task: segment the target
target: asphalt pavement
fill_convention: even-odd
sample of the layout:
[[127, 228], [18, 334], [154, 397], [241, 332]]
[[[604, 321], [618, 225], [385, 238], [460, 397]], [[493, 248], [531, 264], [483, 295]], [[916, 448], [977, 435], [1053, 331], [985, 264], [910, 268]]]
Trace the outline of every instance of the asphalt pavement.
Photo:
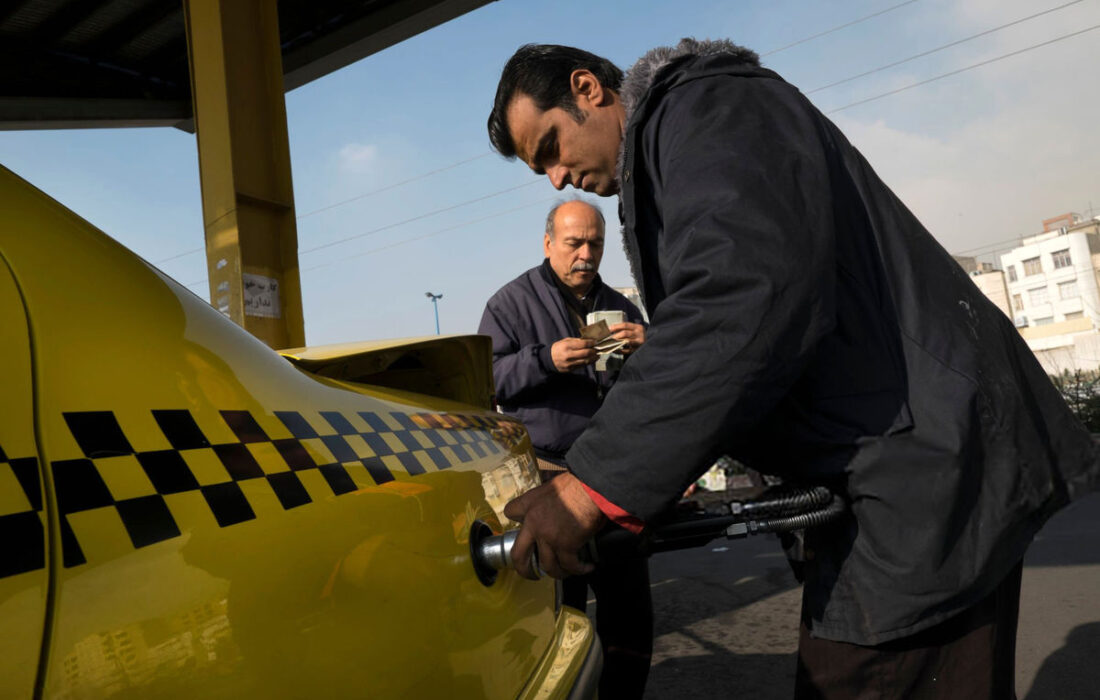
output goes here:
[[[645, 698], [750, 698], [754, 700], [788, 700], [792, 697], [800, 592], [776, 540], [771, 535], [735, 541], [716, 541], [705, 547], [655, 555], [650, 561], [655, 613], [655, 651]], [[1070, 505], [1049, 521], [1030, 548], [1023, 573], [1017, 652], [1017, 695], [1020, 700], [1100, 700], [1100, 494], [1093, 494]]]

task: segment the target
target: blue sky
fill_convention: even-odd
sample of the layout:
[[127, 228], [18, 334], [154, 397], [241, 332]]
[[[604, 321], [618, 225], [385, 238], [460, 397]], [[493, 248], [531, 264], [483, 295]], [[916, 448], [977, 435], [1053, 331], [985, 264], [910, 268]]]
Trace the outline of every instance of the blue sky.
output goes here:
[[[1096, 91], [1098, 29], [860, 105], [837, 108], [1100, 25], [1100, 0], [1083, 0], [985, 36], [826, 90], [813, 89], [1066, 4], [1070, 0], [782, 0], [621, 2], [500, 0], [287, 94], [287, 105], [308, 343], [313, 344], [432, 334], [435, 321], [425, 291], [444, 294], [439, 306], [442, 333], [475, 332], [485, 301], [498, 287], [541, 260], [541, 231], [546, 211], [561, 195], [522, 166], [489, 154], [485, 122], [501, 67], [517, 46], [528, 41], [573, 44], [604, 55], [626, 68], [647, 49], [686, 37], [730, 39], [763, 53], [763, 62], [800, 88], [834, 120], [947, 249], [988, 254], [1040, 229], [1042, 219], [1067, 211], [1100, 213], [1100, 178], [1093, 163], [1100, 148], [1100, 91]], [[202, 244], [202, 225], [195, 137], [173, 129], [0, 132], [0, 161], [195, 291], [206, 294]], [[632, 285], [617, 234], [615, 199], [600, 200], [611, 225], [602, 274], [614, 286]], [[795, 42], [878, 12], [877, 16], [785, 49]], [[395, 184], [462, 161], [468, 161], [405, 185]]]

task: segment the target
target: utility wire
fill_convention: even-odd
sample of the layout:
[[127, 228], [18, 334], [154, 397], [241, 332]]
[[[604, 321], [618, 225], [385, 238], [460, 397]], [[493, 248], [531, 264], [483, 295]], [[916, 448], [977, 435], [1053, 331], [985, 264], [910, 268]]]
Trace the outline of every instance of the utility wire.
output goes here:
[[[1001, 241], [991, 243], [965, 250], [952, 253], [954, 255], [965, 255], [976, 252], [989, 250], [991, 252], [996, 252], [997, 250], [1006, 249], [1010, 247], [1019, 247], [1019, 243], [1026, 236], [1020, 235], [1012, 238]], [[1004, 244], [1016, 244], [1012, 246], [1007, 246]]]
[[299, 250], [299, 255], [310, 253], [343, 243], [397, 227], [471, 204], [543, 182], [540, 178], [525, 183], [453, 205], [383, 226], [361, 233], [350, 236], [307, 249]]
[[203, 248], [197, 248], [199, 249], [194, 249], [177, 254], [170, 257], [155, 261], [151, 264], [158, 265], [194, 254], [206, 250]]
[[917, 87], [948, 77], [990, 64], [1074, 37], [1098, 29], [1100, 25], [1093, 26], [1015, 51], [990, 59], [983, 61], [893, 90], [860, 100], [829, 110], [825, 114], [831, 114], [902, 92]]
[[[492, 150], [479, 155], [461, 160], [412, 177], [405, 180], [357, 195], [296, 216], [296, 221], [327, 210], [411, 183], [483, 158], [492, 154]], [[203, 252], [206, 248], [196, 248], [153, 262], [155, 266], [197, 253]]]
[[810, 94], [825, 90], [864, 77], [874, 74], [935, 53], [996, 32], [1001, 30], [1083, 2], [1085, 0], [1072, 0], [1071, 2], [1019, 19], [949, 43], [867, 71], [806, 91], [805, 94]]
[[492, 154], [491, 150], [479, 155], [456, 162], [393, 184], [388, 185], [353, 197], [333, 203], [297, 216], [298, 220], [368, 197], [399, 187], [483, 158]]
[[[415, 237], [395, 242], [391, 244], [352, 255], [343, 257], [299, 270], [303, 272], [312, 271], [332, 264], [386, 250], [409, 243], [421, 240], [453, 230], [502, 216], [559, 198], [557, 194], [551, 197], [544, 198], [524, 204], [520, 206], [498, 212], [482, 217], [440, 229]], [[208, 279], [204, 279], [185, 284], [184, 287], [194, 287], [207, 284]]]
[[403, 245], [431, 237], [460, 228], [483, 222], [501, 216], [512, 213], [559, 198], [559, 194], [549, 197], [540, 199], [506, 210], [433, 231], [429, 233], [395, 242], [390, 244], [352, 255], [343, 257], [303, 269], [302, 272], [312, 271], [333, 264], [387, 250]]
[[[317, 246], [309, 249], [299, 250], [299, 254], [309, 253], [339, 244], [348, 241], [367, 236], [448, 211], [504, 194], [542, 182], [542, 179], [535, 179], [523, 184], [504, 189], [474, 198], [446, 207], [390, 224], [358, 234]], [[152, 263], [155, 265], [206, 250], [203, 248], [192, 250]]]
[[761, 54], [761, 56], [768, 56], [783, 51], [854, 25], [894, 10], [917, 1], [918, 0], [906, 0], [906, 1], [888, 8], [832, 28], [804, 38], [789, 44], [773, 49]]

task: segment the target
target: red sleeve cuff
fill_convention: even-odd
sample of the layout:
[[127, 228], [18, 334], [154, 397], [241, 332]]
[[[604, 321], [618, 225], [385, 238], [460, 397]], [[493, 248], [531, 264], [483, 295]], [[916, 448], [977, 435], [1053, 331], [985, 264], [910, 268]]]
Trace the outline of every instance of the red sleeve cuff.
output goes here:
[[608, 500], [585, 484], [581, 482], [587, 494], [606, 516], [612, 521], [621, 527], [635, 534], [640, 534], [644, 528], [645, 524], [641, 519], [632, 515]]

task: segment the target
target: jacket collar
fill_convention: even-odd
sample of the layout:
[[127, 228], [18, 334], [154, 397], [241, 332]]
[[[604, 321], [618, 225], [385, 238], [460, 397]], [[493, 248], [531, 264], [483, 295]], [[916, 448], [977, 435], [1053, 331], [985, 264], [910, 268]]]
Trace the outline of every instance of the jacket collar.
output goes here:
[[662, 69], [686, 57], [727, 56], [738, 62], [756, 66], [760, 65], [758, 55], [751, 50], [734, 44], [727, 40], [706, 40], [700, 41], [693, 38], [684, 38], [674, 47], [658, 47], [651, 50], [637, 60], [627, 72], [623, 80], [619, 96], [622, 101], [626, 116], [626, 122], [629, 122], [634, 110], [655, 81]]
[[[737, 45], [728, 40], [706, 40], [700, 41], [693, 38], [684, 38], [674, 47], [656, 47], [645, 54], [626, 72], [618, 94], [625, 112], [624, 129], [627, 129], [635, 110], [641, 103], [663, 69], [673, 64], [692, 57], [726, 56], [735, 62], [760, 67], [759, 56], [752, 50]], [[619, 178], [623, 178], [625, 159], [625, 149], [626, 135], [625, 133], [619, 148], [616, 173]]]
[[641, 294], [643, 302], [652, 314], [647, 298], [647, 292], [637, 242], [624, 217], [624, 203], [625, 189], [632, 187], [626, 168], [626, 143], [632, 137], [631, 124], [634, 114], [658, 79], [666, 73], [665, 69], [674, 64], [678, 65], [696, 57], [725, 57], [727, 63], [760, 68], [759, 57], [755, 52], [726, 40], [707, 40], [701, 41], [691, 38], [684, 38], [674, 47], [659, 47], [651, 50], [637, 60], [625, 75], [619, 91], [625, 114], [624, 121], [624, 133], [619, 147], [616, 172], [620, 186], [620, 220], [623, 225], [622, 245], [633, 277]]
[[[561, 279], [550, 264], [550, 258], [542, 258], [542, 264], [537, 268], [543, 281], [557, 290], [566, 309], [572, 309], [576, 315], [581, 317], [581, 324], [584, 325], [584, 319], [595, 306], [605, 282], [596, 274], [592, 281], [592, 286], [588, 287], [588, 293], [581, 297], [577, 296]], [[577, 332], [580, 332], [580, 328], [576, 328]]]

